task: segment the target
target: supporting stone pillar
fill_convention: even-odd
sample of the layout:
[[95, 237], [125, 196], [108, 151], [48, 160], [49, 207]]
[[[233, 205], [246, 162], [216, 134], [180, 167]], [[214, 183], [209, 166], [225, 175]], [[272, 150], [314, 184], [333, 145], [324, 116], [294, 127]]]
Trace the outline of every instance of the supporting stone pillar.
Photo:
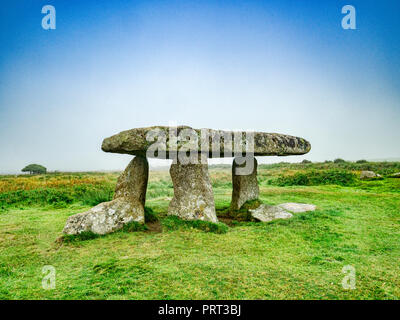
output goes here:
[[136, 156], [129, 164], [125, 170], [118, 179], [113, 200], [108, 202], [104, 202], [99, 204], [86, 212], [77, 214], [69, 217], [63, 231], [66, 234], [78, 234], [85, 231], [90, 231], [97, 234], [106, 234], [122, 228], [124, 224], [134, 221], [144, 224], [144, 210], [145, 200], [148, 178], [148, 160], [144, 157]]
[[202, 220], [214, 222], [218, 221], [216, 216], [214, 198], [208, 171], [208, 164], [181, 164], [180, 162], [171, 165], [170, 172], [174, 188], [174, 196], [169, 205], [168, 212], [171, 215], [175, 215], [186, 220]]
[[257, 160], [252, 156], [248, 156], [247, 158], [243, 157], [235, 157], [233, 161], [232, 170], [232, 183], [233, 187], [231, 205], [231, 209], [235, 210], [239, 210], [245, 202], [251, 200], [255, 200], [259, 198], [259, 188], [257, 180]]
[[136, 156], [128, 165], [124, 172], [119, 176], [115, 190], [114, 199], [122, 198], [129, 199], [129, 201], [138, 205], [144, 208], [148, 181], [148, 177], [149, 167], [148, 162], [146, 158], [141, 156]]

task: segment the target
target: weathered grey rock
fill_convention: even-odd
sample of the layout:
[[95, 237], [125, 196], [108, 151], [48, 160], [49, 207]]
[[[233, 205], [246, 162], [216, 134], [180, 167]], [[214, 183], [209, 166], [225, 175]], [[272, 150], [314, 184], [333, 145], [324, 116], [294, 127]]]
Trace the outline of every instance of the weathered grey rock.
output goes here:
[[113, 232], [122, 228], [124, 224], [128, 223], [132, 221], [136, 221], [140, 223], [144, 223], [144, 212], [142, 208], [138, 207], [122, 198], [120, 198], [107, 202], [103, 202], [87, 211], [69, 217], [62, 233], [71, 235], [78, 234], [85, 231], [90, 231], [97, 234], [105, 234]]
[[[251, 154], [256, 156], [291, 155], [301, 155], [310, 151], [311, 147], [310, 143], [302, 138], [282, 134], [258, 132], [247, 133], [247, 138], [254, 137], [253, 142], [249, 139], [247, 140], [244, 132], [239, 132], [205, 129], [193, 129], [187, 126], [170, 127], [166, 126], [153, 126], [155, 127], [137, 128], [121, 132], [103, 140], [102, 150], [106, 152], [120, 153], [136, 155], [143, 155], [147, 153], [147, 157], [153, 157], [169, 159], [174, 159], [177, 152], [184, 150], [188, 147], [188, 141], [197, 153], [202, 153], [209, 157], [215, 158], [224, 157], [232, 157], [232, 153], [238, 154], [239, 152]], [[160, 152], [151, 153], [146, 151], [153, 150], [156, 145], [157, 141], [157, 148]]]
[[382, 176], [372, 171], [362, 171], [360, 175], [360, 178], [361, 180], [376, 179], [382, 178]]
[[238, 157], [234, 158], [232, 168], [232, 183], [233, 187], [231, 203], [231, 208], [234, 210], [239, 210], [246, 201], [255, 200], [259, 198], [259, 188], [257, 178], [257, 161], [254, 157], [250, 156], [246, 158], [244, 157]]
[[277, 206], [281, 208], [284, 210], [291, 211], [289, 212], [295, 213], [299, 213], [311, 211], [315, 211], [316, 210], [316, 206], [311, 204], [293, 203], [282, 203], [284, 204], [280, 204]]
[[145, 199], [148, 181], [148, 177], [149, 167], [146, 157], [136, 156], [128, 165], [124, 172], [119, 176], [115, 190], [114, 199], [121, 198], [127, 198], [131, 202], [137, 202], [138, 205], [144, 207], [145, 203]]
[[145, 200], [148, 178], [148, 163], [145, 157], [136, 156], [129, 164], [125, 170], [118, 179], [114, 197], [112, 201], [101, 203], [87, 211], [69, 217], [63, 231], [66, 234], [78, 234], [85, 231], [90, 231], [97, 234], [106, 234], [121, 229], [124, 224], [134, 221], [144, 224], [144, 210]]
[[170, 172], [174, 188], [174, 196], [170, 203], [168, 210], [168, 214], [177, 216], [186, 220], [201, 220], [214, 222], [218, 221], [216, 216], [213, 192], [208, 172], [208, 168], [206, 164], [186, 164], [184, 165], [179, 162], [171, 165]]
[[278, 219], [287, 219], [292, 217], [293, 215], [278, 206], [274, 206], [263, 204], [262, 203], [259, 207], [253, 210], [249, 210], [250, 214], [251, 212], [252, 217], [262, 222], [267, 222]]

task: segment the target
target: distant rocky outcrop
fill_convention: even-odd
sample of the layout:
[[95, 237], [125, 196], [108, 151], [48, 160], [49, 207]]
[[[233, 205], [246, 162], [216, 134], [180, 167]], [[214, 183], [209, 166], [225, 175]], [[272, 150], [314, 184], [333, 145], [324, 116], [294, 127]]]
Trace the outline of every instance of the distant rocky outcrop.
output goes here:
[[372, 171], [362, 171], [360, 175], [360, 179], [363, 180], [375, 180], [382, 179], [382, 177], [381, 175], [376, 173]]
[[391, 178], [400, 178], [400, 172], [396, 173], [395, 173], [389, 176]]

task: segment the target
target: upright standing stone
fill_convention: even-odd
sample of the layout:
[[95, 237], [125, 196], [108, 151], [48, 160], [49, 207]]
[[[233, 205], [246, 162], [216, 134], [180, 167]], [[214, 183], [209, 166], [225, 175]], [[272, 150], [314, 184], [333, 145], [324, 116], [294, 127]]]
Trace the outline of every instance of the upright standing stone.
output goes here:
[[136, 156], [128, 165], [124, 172], [119, 176], [115, 190], [114, 199], [123, 198], [128, 199], [132, 202], [144, 208], [145, 203], [145, 199], [148, 181], [148, 176], [149, 168], [147, 159], [144, 157]]
[[112, 201], [100, 203], [88, 211], [74, 215], [69, 217], [63, 231], [66, 234], [78, 234], [85, 231], [90, 231], [97, 234], [106, 234], [122, 228], [124, 224], [134, 221], [144, 224], [144, 210], [145, 200], [148, 178], [148, 163], [146, 157], [136, 156], [129, 164], [125, 170], [118, 179], [114, 197]]
[[208, 172], [208, 164], [181, 164], [182, 163], [171, 164], [170, 173], [174, 188], [174, 196], [170, 203], [168, 211], [169, 215], [175, 215], [186, 220], [202, 220], [214, 222], [218, 221], [216, 216], [214, 198], [211, 184]]
[[239, 210], [245, 202], [251, 200], [255, 200], [259, 198], [259, 188], [257, 180], [257, 161], [254, 157], [250, 156], [247, 159], [243, 157], [236, 157], [233, 162], [232, 169], [232, 180], [233, 188], [231, 204], [231, 208], [234, 210]]

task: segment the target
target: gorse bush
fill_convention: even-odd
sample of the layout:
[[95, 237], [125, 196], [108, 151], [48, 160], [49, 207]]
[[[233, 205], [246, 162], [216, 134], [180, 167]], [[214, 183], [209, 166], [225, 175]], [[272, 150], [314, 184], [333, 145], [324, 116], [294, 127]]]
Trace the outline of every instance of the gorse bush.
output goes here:
[[4, 192], [20, 190], [31, 190], [43, 188], [58, 188], [56, 189], [67, 187], [79, 187], [85, 188], [96, 185], [106, 185], [113, 181], [108, 181], [102, 176], [81, 175], [71, 174], [46, 174], [48, 175], [33, 176], [29, 175], [19, 176], [6, 176], [0, 177], [0, 192]]
[[311, 170], [307, 172], [297, 172], [292, 175], [281, 175], [274, 181], [272, 183], [279, 186], [289, 186], [300, 185], [304, 186], [327, 185], [336, 185], [347, 186], [354, 185], [357, 180], [357, 176], [353, 173], [348, 171], [340, 170]]

